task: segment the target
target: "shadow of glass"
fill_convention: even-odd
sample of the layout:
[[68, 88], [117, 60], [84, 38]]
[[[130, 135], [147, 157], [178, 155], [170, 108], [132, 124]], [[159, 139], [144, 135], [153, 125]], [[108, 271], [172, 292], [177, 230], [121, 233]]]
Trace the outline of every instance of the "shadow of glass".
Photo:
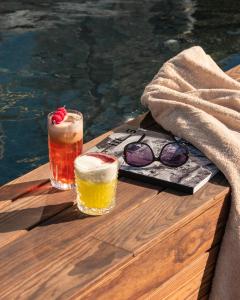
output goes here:
[[[24, 209], [5, 212], [0, 212], [0, 233], [11, 232], [22, 230], [30, 230], [45, 221], [51, 217], [56, 215], [65, 209], [70, 207], [74, 204], [71, 202], [66, 202], [61, 204], [53, 205], [43, 206], [31, 208], [24, 208]], [[60, 221], [64, 222], [65, 220]]]
[[57, 193], [62, 191], [56, 189], [52, 187], [49, 181], [49, 179], [44, 179], [42, 180], [37, 180], [24, 182], [20, 183], [8, 184], [5, 185], [0, 188], [0, 201], [10, 200], [15, 201], [24, 197], [30, 197], [39, 195], [44, 193], [48, 191], [48, 193]]
[[[74, 205], [67, 209], [65, 209], [65, 211], [60, 214], [58, 214], [50, 219], [45, 221], [38, 225], [41, 226], [46, 226], [56, 224], [65, 223], [74, 221], [78, 220], [93, 219], [101, 217], [99, 216], [87, 215], [79, 211], [76, 204], [74, 204]], [[102, 219], [105, 216], [101, 216]]]

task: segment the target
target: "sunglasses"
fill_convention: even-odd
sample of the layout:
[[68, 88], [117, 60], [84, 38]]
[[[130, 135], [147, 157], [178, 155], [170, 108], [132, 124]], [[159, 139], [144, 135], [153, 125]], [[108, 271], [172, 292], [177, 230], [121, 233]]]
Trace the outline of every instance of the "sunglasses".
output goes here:
[[124, 159], [127, 164], [134, 167], [143, 167], [147, 166], [151, 164], [155, 161], [160, 161], [164, 165], [171, 167], [179, 167], [185, 164], [189, 158], [189, 152], [187, 146], [181, 140], [179, 141], [175, 140], [174, 142], [170, 142], [164, 145], [160, 152], [158, 157], [155, 156], [153, 151], [151, 147], [147, 144], [141, 141], [145, 138], [145, 134], [143, 134], [138, 141], [129, 143], [124, 147], [123, 156]]

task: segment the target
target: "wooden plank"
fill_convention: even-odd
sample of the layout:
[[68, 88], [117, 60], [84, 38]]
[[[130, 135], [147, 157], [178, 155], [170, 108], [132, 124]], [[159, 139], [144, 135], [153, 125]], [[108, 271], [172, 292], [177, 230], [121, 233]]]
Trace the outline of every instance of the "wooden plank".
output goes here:
[[[101, 231], [105, 232], [107, 228], [116, 227], [121, 227], [122, 222], [132, 214], [136, 216], [136, 212], [139, 208], [144, 207], [143, 211], [147, 212], [151, 215], [149, 211], [145, 209], [146, 204], [149, 203], [148, 207], [152, 207], [151, 202], [156, 196], [158, 192], [157, 188], [139, 185], [135, 183], [131, 183], [120, 181], [118, 189], [117, 200], [117, 206], [111, 214], [97, 218], [91, 217], [87, 218], [79, 213], [76, 209], [72, 207], [64, 211], [51, 219], [41, 226], [34, 229], [24, 237], [10, 244], [9, 247], [3, 249], [3, 252], [8, 252], [7, 268], [12, 262], [17, 251], [19, 257], [26, 256], [25, 249], [27, 248], [34, 252], [36, 248], [43, 248], [54, 240], [57, 240], [61, 245], [57, 244], [51, 250], [56, 257], [61, 257], [64, 250], [60, 243], [66, 239], [68, 244], [74, 244], [78, 239], [82, 240], [86, 239], [90, 236], [94, 236], [99, 240]], [[209, 183], [209, 189], [216, 195], [225, 195], [226, 188], [223, 183], [221, 186], [219, 181], [214, 183]], [[186, 204], [175, 207], [176, 215], [181, 219], [186, 212], [185, 207], [190, 208]], [[45, 260], [33, 266], [39, 270], [44, 266], [51, 265], [48, 255]], [[203, 205], [205, 193], [201, 196], [199, 191], [195, 204], [192, 200], [190, 205]], [[141, 228], [141, 222], [146, 223], [142, 218], [140, 223], [133, 226], [137, 232], [139, 225]], [[173, 195], [169, 193], [168, 206], [172, 208], [172, 203], [169, 205]], [[16, 248], [19, 243], [22, 245], [22, 249], [18, 249], [12, 253], [12, 249]], [[181, 197], [177, 197], [183, 204], [185, 197], [191, 197], [186, 195]], [[158, 229], [157, 224], [150, 223], [153, 229]], [[171, 219], [173, 215], [169, 214], [167, 218]], [[160, 213], [159, 220], [164, 218]], [[23, 264], [25, 271], [29, 269]], [[129, 226], [128, 232], [132, 232], [129, 228], [133, 228]], [[22, 280], [20, 277], [14, 281]], [[32, 257], [28, 257], [30, 262]], [[98, 234], [93, 232], [97, 230]], [[159, 204], [163, 200], [160, 199]], [[146, 246], [147, 241], [144, 241]], [[29, 268], [31, 271], [32, 265]], [[98, 229], [100, 227], [100, 234]], [[144, 231], [143, 235], [147, 233]]]
[[[13, 281], [9, 280], [9, 286], [20, 285], [23, 279], [23, 274], [34, 274], [36, 271], [39, 272], [38, 279], [40, 285], [42, 275], [44, 281], [47, 275], [44, 272], [48, 273], [52, 266], [54, 258], [60, 259], [63, 269], [66, 262], [62, 259], [68, 248], [72, 247], [76, 249], [79, 247], [78, 243], [89, 239], [93, 232], [97, 228], [108, 226], [109, 221], [114, 217], [117, 223], [121, 219], [121, 215], [134, 209], [158, 193], [158, 189], [152, 187], [147, 185], [139, 185], [132, 183], [120, 181], [117, 193], [117, 206], [111, 214], [99, 217], [87, 217], [78, 212], [75, 206], [68, 209], [57, 215], [47, 222], [35, 228], [6, 246], [1, 248], [0, 253], [0, 282], [3, 282], [1, 274], [7, 277], [13, 277]], [[4, 295], [8, 288], [7, 286], [0, 284], [0, 291]], [[69, 250], [69, 255], [75, 265], [77, 260]], [[15, 270], [14, 276], [9, 275]], [[20, 286], [18, 291], [21, 292]], [[25, 289], [25, 285], [21, 288]], [[31, 281], [29, 276], [28, 280]], [[122, 250], [128, 253], [128, 251]]]
[[[216, 261], [219, 248], [219, 246], [216, 246], [208, 252], [204, 253], [189, 265], [165, 282], [150, 295], [149, 296], [149, 300], [180, 300], [189, 299], [196, 300], [205, 296], [209, 294], [212, 279]], [[144, 300], [144, 298], [139, 298], [139, 300]]]
[[13, 202], [9, 205], [1, 208], [0, 217], [0, 247], [2, 247], [16, 239], [24, 234], [31, 228], [55, 215], [66, 208], [72, 206], [74, 201], [76, 197], [75, 191], [60, 191], [55, 189], [50, 186], [50, 182], [37, 188], [30, 193], [24, 194], [24, 196]]
[[78, 299], [96, 299], [100, 300], [111, 299], [117, 300], [128, 299], [137, 299], [141, 298], [146, 299], [161, 285], [208, 250], [216, 243], [220, 241], [224, 229], [226, 218], [226, 210], [223, 206], [223, 202], [219, 201], [215, 206], [210, 208], [192, 221], [171, 234], [143, 252], [139, 254], [128, 264], [111, 274], [111, 276], [105, 277], [103, 281], [97, 285], [92, 285], [90, 289], [83, 294], [77, 294]]
[[[117, 268], [122, 264], [127, 262], [132, 257], [131, 253], [95, 239], [89, 238], [83, 242], [80, 238], [75, 240], [74, 243], [68, 242], [64, 238], [48, 240], [48, 243], [42, 242], [41, 246], [35, 246], [29, 241], [30, 244], [18, 243], [8, 251], [0, 252], [0, 280], [1, 284], [0, 293], [0, 299], [11, 299], [68, 299], [77, 291], [84, 291], [90, 283], [96, 283], [107, 274]], [[62, 251], [60, 256], [56, 255], [55, 251], [55, 247], [60, 247]], [[24, 246], [25, 255], [21, 252]], [[8, 259], [10, 254], [11, 260]], [[48, 260], [48, 264], [44, 263]]]
[[[37, 225], [42, 223], [46, 220], [67, 208], [72, 206], [76, 198], [76, 194], [74, 190], [68, 191], [61, 191], [51, 187], [50, 182], [40, 187], [33, 192], [27, 194], [22, 198], [15, 201], [10, 205], [1, 209], [0, 216], [0, 247], [4, 246], [10, 242], [23, 235], [29, 229]], [[122, 181], [119, 181], [117, 192], [117, 205], [118, 213], [125, 210], [129, 210], [133, 209], [143, 202], [156, 195], [159, 191], [156, 187], [152, 187], [146, 184], [142, 186], [126, 182], [125, 183], [123, 178]], [[114, 214], [110, 214], [100, 219], [89, 218], [83, 218], [81, 228], [89, 228], [96, 223], [106, 222], [106, 220]], [[69, 216], [79, 218], [79, 213], [74, 207], [58, 216], [52, 222], [56, 222]], [[128, 197], [128, 193], [131, 193], [132, 197]], [[83, 231], [81, 235], [85, 235], [85, 231]]]
[[[183, 226], [212, 206], [216, 204], [218, 201], [223, 202], [229, 195], [229, 188], [227, 183], [223, 176], [219, 175], [193, 195], [187, 195], [183, 193], [177, 192], [167, 189], [154, 197], [136, 209], [122, 216], [120, 224], [113, 219], [111, 226], [101, 229], [95, 233], [95, 237], [109, 243], [135, 253], [136, 254], [142, 251], [157, 240], [162, 240], [173, 231]], [[131, 232], [129, 228], [135, 228]]]
[[46, 184], [49, 180], [49, 170], [48, 163], [10, 182], [4, 185], [0, 188], [0, 209], [9, 205], [11, 205], [12, 201], [19, 199], [28, 193], [34, 192], [35, 193], [42, 185]]
[[[109, 226], [113, 221], [117, 223], [121, 221], [123, 215], [131, 213], [131, 211], [135, 210], [136, 208], [149, 201], [156, 195], [159, 193], [158, 188], [151, 186], [147, 184], [136, 184], [136, 182], [128, 180], [126, 182], [124, 178], [119, 180], [117, 188], [116, 202], [116, 206], [113, 211], [109, 214], [104, 215], [100, 217], [88, 217], [80, 213], [75, 206], [65, 210], [54, 217], [42, 224], [43, 227], [48, 227], [58, 223], [57, 233], [53, 226], [53, 231], [47, 228], [46, 229], [46, 234], [56, 235], [58, 236], [61, 231], [66, 229], [66, 225], [68, 227], [67, 234], [68, 238], [75, 238], [76, 235], [79, 238], [85, 238], [89, 235], [93, 235], [94, 231], [98, 229], [102, 229]], [[37, 228], [33, 230], [35, 232], [39, 230], [41, 231], [44, 229], [40, 228], [40, 229]], [[76, 221], [78, 221], [79, 225], [78, 227], [74, 226]], [[99, 238], [96, 236], [97, 240]]]

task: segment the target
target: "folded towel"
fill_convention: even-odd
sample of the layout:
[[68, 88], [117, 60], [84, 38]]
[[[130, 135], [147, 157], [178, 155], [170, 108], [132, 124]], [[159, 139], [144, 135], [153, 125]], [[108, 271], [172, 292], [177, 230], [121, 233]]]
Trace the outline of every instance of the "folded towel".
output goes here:
[[150, 110], [154, 119], [164, 128], [172, 133], [185, 139], [202, 151], [225, 175], [231, 186], [231, 207], [218, 259], [212, 287], [210, 299], [223, 300], [235, 300], [240, 299], [240, 83], [234, 80], [224, 73], [211, 58], [201, 47], [196, 46], [182, 52], [165, 63], [144, 91], [141, 100]]

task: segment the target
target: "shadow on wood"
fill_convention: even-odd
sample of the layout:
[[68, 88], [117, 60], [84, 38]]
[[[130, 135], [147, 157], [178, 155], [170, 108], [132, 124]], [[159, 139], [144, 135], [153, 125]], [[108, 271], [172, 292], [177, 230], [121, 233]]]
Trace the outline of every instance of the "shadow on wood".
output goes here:
[[219, 216], [218, 221], [216, 225], [216, 229], [212, 245], [208, 252], [209, 254], [208, 258], [206, 262], [206, 265], [203, 271], [201, 283], [199, 288], [198, 295], [197, 299], [200, 300], [207, 295], [209, 295], [211, 288], [212, 281], [214, 274], [219, 248], [220, 250], [221, 243], [224, 233], [227, 220], [230, 208], [230, 204], [231, 202], [229, 194], [224, 200]]
[[50, 180], [48, 179], [44, 180], [38, 180], [28, 181], [16, 183], [10, 183], [3, 186], [0, 190], [0, 201], [9, 200], [15, 201], [16, 200], [26, 196], [26, 195], [31, 196], [40, 194], [45, 190], [49, 189], [49, 185], [47, 186], [46, 187], [46, 183]]
[[0, 233], [9, 232], [13, 232], [21, 230], [31, 230], [31, 228], [36, 226], [40, 223], [47, 219], [51, 216], [58, 213], [71, 205], [71, 203], [67, 202], [66, 203], [62, 203], [54, 205], [49, 205], [37, 207], [20, 209], [4, 212], [0, 212]]

